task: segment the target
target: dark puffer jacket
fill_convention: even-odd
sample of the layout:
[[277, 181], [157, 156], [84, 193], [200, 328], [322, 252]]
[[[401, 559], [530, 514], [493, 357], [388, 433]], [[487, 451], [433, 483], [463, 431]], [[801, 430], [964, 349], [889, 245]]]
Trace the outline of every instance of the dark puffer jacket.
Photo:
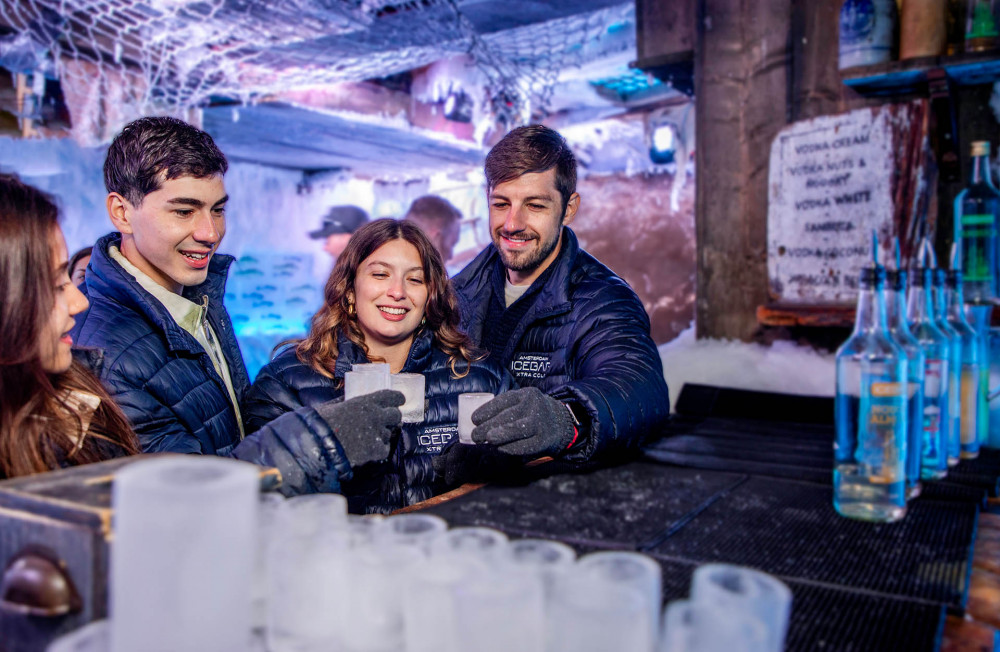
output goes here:
[[[120, 405], [136, 431], [143, 451], [214, 454], [278, 468], [282, 476], [280, 491], [286, 495], [339, 491], [339, 476], [350, 468], [337, 466], [340, 447], [329, 432], [318, 434], [308, 428], [311, 419], [322, 421], [317, 415], [287, 415], [240, 442], [236, 414], [225, 386], [207, 354], [195, 338], [176, 324], [163, 305], [147, 292], [108, 253], [109, 245], [120, 246], [120, 235], [114, 234], [101, 238], [95, 246], [88, 271], [86, 292], [92, 304], [74, 328], [74, 341], [88, 349], [75, 352], [104, 383], [110, 394]], [[246, 370], [222, 298], [230, 256], [215, 255], [211, 262], [206, 283], [185, 290], [185, 296], [195, 301], [205, 294], [210, 300], [208, 318], [220, 342], [237, 396], [244, 397], [249, 386]]]
[[[513, 333], [500, 358], [520, 386], [530, 385], [585, 412], [589, 418], [579, 440], [564, 459], [577, 464], [605, 459], [637, 451], [642, 439], [663, 423], [669, 414], [669, 398], [658, 351], [651, 338], [648, 315], [638, 297], [620, 277], [580, 248], [575, 234], [567, 227], [562, 228], [562, 248], [544, 287]], [[495, 246], [491, 244], [452, 280], [459, 295], [464, 329], [478, 345], [483, 342], [483, 328], [492, 295], [503, 298], [503, 263]]]
[[[425, 375], [426, 406], [424, 423], [403, 425], [401, 436], [385, 462], [367, 464], [352, 470], [341, 452], [334, 466], [342, 475], [340, 492], [348, 498], [351, 513], [384, 513], [425, 500], [448, 489], [433, 470], [432, 460], [448, 443], [457, 438], [458, 394], [468, 392], [489, 392], [497, 394], [514, 386], [511, 377], [494, 364], [474, 361], [467, 375], [455, 379], [450, 369], [448, 356], [435, 346], [430, 332], [422, 329], [415, 339], [402, 372]], [[313, 407], [343, 396], [343, 379], [354, 363], [368, 362], [361, 349], [342, 335], [337, 342], [339, 352], [334, 371], [335, 379], [327, 378], [300, 361], [291, 347], [283, 351], [261, 370], [247, 396], [244, 415], [249, 433], [270, 424], [277, 428], [277, 419], [295, 415], [301, 428], [311, 429], [317, 437], [332, 438], [333, 434]], [[461, 372], [465, 365], [460, 364], [456, 367]]]
[[[227, 455], [239, 441], [237, 417], [224, 382], [215, 370], [209, 356], [195, 338], [176, 323], [162, 304], [151, 295], [108, 254], [109, 246], [121, 247], [121, 234], [113, 233], [101, 238], [95, 245], [89, 265], [84, 291], [90, 302], [89, 310], [77, 318], [72, 334], [75, 345], [98, 350], [103, 356], [103, 362], [97, 373], [112, 396], [120, 405], [136, 432], [143, 452], [170, 452]], [[216, 334], [228, 366], [235, 394], [241, 400], [249, 386], [249, 380], [229, 316], [222, 303], [227, 272], [233, 258], [216, 254], [211, 260], [206, 282], [183, 290], [185, 297], [200, 304], [205, 295], [209, 300], [208, 320]]]

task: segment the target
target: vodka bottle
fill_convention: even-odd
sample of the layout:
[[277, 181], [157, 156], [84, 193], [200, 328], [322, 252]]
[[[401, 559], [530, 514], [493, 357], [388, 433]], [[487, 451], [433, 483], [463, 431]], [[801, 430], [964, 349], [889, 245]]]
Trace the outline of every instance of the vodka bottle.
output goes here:
[[946, 424], [948, 465], [955, 466], [959, 462], [961, 448], [960, 439], [961, 393], [962, 337], [948, 321], [946, 312], [945, 291], [945, 282], [946, 272], [940, 268], [934, 268], [932, 275], [933, 280], [934, 316], [938, 327], [950, 342], [948, 381], [948, 412], [949, 418]]
[[912, 276], [907, 303], [910, 330], [924, 348], [925, 358], [923, 439], [921, 450], [921, 471], [923, 479], [941, 479], [947, 474], [947, 448], [946, 431], [942, 425], [948, 421], [948, 382], [950, 342], [937, 327], [933, 315], [931, 270], [927, 267], [919, 267]]
[[838, 351], [836, 358], [837, 382], [835, 404], [836, 439], [835, 444], [834, 507], [843, 516], [874, 521], [893, 521], [903, 517], [906, 510], [905, 480], [907, 364], [905, 354], [889, 333], [886, 319], [884, 290], [885, 270], [882, 266], [865, 267], [861, 273], [855, 330]]
[[1000, 194], [992, 183], [989, 164], [990, 144], [987, 140], [972, 142], [972, 170], [968, 186], [959, 193], [954, 202], [954, 242], [961, 243], [961, 270], [964, 281], [964, 297], [970, 303], [989, 303], [997, 294], [996, 263], [997, 213], [1000, 208]]
[[906, 297], [907, 273], [903, 270], [888, 271], [888, 286], [886, 294], [886, 308], [888, 329], [895, 341], [904, 351], [907, 361], [907, 387], [906, 391], [907, 413], [907, 452], [905, 469], [906, 473], [906, 494], [908, 500], [918, 496], [921, 490], [921, 454], [923, 435], [925, 353], [920, 343], [912, 334], [906, 320]]
[[980, 395], [980, 358], [979, 341], [976, 332], [965, 317], [964, 308], [961, 271], [952, 270], [947, 273], [945, 291], [947, 321], [959, 335], [961, 344], [960, 392], [960, 458], [971, 458], [978, 457], [980, 447], [977, 414]]

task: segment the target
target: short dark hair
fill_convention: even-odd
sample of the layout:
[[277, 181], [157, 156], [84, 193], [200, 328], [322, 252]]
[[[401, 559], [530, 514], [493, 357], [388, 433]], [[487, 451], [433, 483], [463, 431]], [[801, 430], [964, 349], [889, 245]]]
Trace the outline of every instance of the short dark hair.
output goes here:
[[577, 172], [577, 163], [576, 158], [566, 141], [558, 132], [542, 125], [530, 125], [516, 128], [503, 137], [490, 151], [485, 160], [485, 174], [488, 188], [491, 192], [497, 185], [517, 178], [527, 173], [542, 173], [554, 167], [556, 171], [556, 187], [561, 196], [564, 212], [572, 194], [576, 192]]
[[462, 214], [457, 208], [444, 198], [436, 195], [425, 195], [413, 201], [403, 219], [427, 225], [433, 224], [441, 227], [461, 220]]
[[228, 161], [209, 134], [178, 119], [167, 117], [146, 117], [134, 121], [125, 126], [109, 146], [104, 166], [104, 180], [107, 191], [119, 193], [134, 206], [141, 204], [145, 196], [159, 189], [163, 181], [188, 176], [200, 179], [225, 174], [228, 168]]

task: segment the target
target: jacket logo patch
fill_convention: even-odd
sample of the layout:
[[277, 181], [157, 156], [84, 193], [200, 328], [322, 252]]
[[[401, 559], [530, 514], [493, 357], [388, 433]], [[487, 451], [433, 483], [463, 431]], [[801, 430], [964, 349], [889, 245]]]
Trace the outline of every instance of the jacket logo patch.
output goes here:
[[547, 376], [551, 366], [550, 356], [546, 354], [526, 353], [517, 353], [510, 363], [510, 370], [513, 376], [517, 379], [543, 379]]
[[446, 424], [448, 425], [430, 426], [423, 428], [417, 439], [417, 452], [423, 454], [439, 454], [445, 446], [457, 437], [458, 428], [456, 424]]

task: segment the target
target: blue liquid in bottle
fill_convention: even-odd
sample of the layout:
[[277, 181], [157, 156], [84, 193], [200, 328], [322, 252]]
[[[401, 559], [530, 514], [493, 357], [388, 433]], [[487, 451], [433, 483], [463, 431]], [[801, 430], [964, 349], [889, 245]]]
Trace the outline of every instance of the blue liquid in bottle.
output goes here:
[[946, 476], [948, 467], [946, 430], [941, 426], [948, 421], [948, 385], [950, 342], [937, 327], [933, 314], [931, 270], [922, 266], [913, 273], [908, 295], [908, 318], [911, 332], [923, 346], [925, 354], [923, 440], [921, 451], [921, 471], [923, 479], [939, 479]]
[[959, 460], [961, 448], [960, 444], [962, 342], [962, 337], [948, 321], [946, 312], [945, 291], [945, 271], [939, 267], [932, 271], [934, 307], [934, 317], [939, 330], [949, 339], [948, 406], [949, 419], [946, 424], [948, 460], [948, 466], [956, 466]]
[[921, 454], [923, 434], [925, 358], [924, 348], [910, 331], [906, 319], [906, 299], [907, 273], [903, 270], [888, 271], [888, 287], [886, 293], [886, 303], [887, 321], [889, 332], [905, 353], [907, 360], [907, 423], [906, 490], [907, 500], [911, 499], [919, 495], [921, 490]]

